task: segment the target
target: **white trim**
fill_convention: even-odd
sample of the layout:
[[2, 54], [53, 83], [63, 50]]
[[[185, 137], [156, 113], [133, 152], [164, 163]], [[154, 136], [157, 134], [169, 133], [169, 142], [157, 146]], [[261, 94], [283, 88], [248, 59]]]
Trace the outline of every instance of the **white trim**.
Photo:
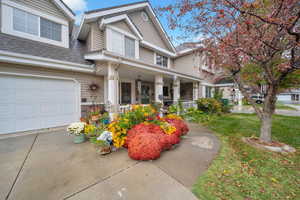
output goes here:
[[[1, 31], [4, 33], [28, 39], [58, 46], [66, 48], [69, 48], [69, 26], [67, 21], [56, 17], [51, 16], [35, 10], [22, 5], [17, 4], [8, 0], [3, 0], [7, 3], [3, 3], [1, 7], [1, 15], [2, 13], [1, 20]], [[39, 31], [39, 35], [34, 35], [14, 30], [13, 25], [13, 15], [14, 9], [19, 9], [28, 13], [38, 16], [39, 20], [38, 27]], [[57, 41], [45, 38], [40, 36], [40, 17], [41, 17], [59, 24], [61, 25], [61, 41]]]
[[160, 22], [157, 18], [151, 6], [148, 2], [144, 2], [146, 3], [142, 3], [133, 5], [123, 6], [125, 7], [114, 8], [106, 10], [90, 13], [85, 14], [83, 18], [80, 26], [80, 30], [78, 33], [78, 38], [85, 23], [92, 21], [95, 19], [99, 19], [97, 18], [107, 15], [124, 12], [130, 10], [138, 9], [143, 8], [149, 8], [145, 10], [152, 16], [150, 16], [152, 20], [154, 19], [155, 24], [163, 35], [164, 35], [164, 39], [167, 43], [169, 47], [174, 51], [172, 52], [176, 52], [176, 51], [167, 34], [163, 28]]
[[32, 74], [20, 73], [16, 73], [4, 72], [0, 72], [0, 75], [16, 76], [28, 77], [32, 77], [43, 78], [49, 79], [64, 80], [74, 81], [74, 82], [79, 84], [79, 83], [76, 79], [63, 77], [53, 76], [37, 75]]
[[29, 12], [31, 14], [39, 16], [50, 20], [57, 23], [68, 26], [68, 21], [58, 17], [51, 15], [47, 14], [44, 12], [39, 11], [31, 8], [24, 5], [19, 4], [11, 1], [9, 0], [2, 0], [2, 4], [12, 7], [17, 8], [24, 11]]
[[88, 65], [80, 64], [52, 59], [34, 56], [16, 53], [9, 52], [0, 50], [0, 61], [5, 62], [19, 64], [34, 65], [32, 66], [46, 67], [56, 69], [66, 70], [73, 71], [89, 73], [94, 73], [94, 65]]
[[[164, 55], [159, 54], [155, 52], [154, 53], [154, 65], [158, 66], [159, 67], [170, 69], [171, 69], [170, 66], [170, 58]], [[167, 58], [167, 66], [159, 65], [157, 63], [157, 55], [163, 56]]]
[[175, 71], [171, 71], [171, 69], [161, 67], [161, 66], [156, 65], [147, 63], [143, 63], [139, 60], [134, 60], [129, 58], [123, 57], [121, 57], [117, 55], [107, 51], [103, 51], [101, 54], [101, 52], [97, 52], [90, 54], [85, 55], [85, 59], [92, 60], [99, 60], [111, 62], [115, 63], [128, 65], [147, 70], [169, 75], [171, 76], [175, 76], [186, 79], [191, 80], [197, 81], [201, 81], [201, 79], [200, 78], [192, 77], [179, 73]]
[[233, 83], [227, 83], [225, 84], [215, 84], [215, 87], [228, 87], [236, 85]]
[[60, 8], [61, 8], [61, 9], [68, 17], [74, 21], [76, 20], [76, 16], [66, 7], [66, 5], [59, 0], [53, 0], [56, 5]]
[[106, 42], [105, 40], [107, 50], [112, 52], [115, 53], [117, 53], [112, 51], [112, 46], [111, 41], [113, 41], [113, 38], [111, 38], [112, 35], [112, 31], [114, 31], [122, 35], [123, 41], [122, 54], [120, 55], [125, 56], [125, 36], [126, 36], [134, 40], [135, 42], [135, 59], [139, 59], [139, 43], [138, 38], [131, 34], [121, 29], [117, 28], [113, 26], [108, 25], [106, 29]]
[[136, 36], [124, 30], [117, 27], [111, 26], [112, 25], [107, 25], [107, 29], [110, 29], [120, 33], [129, 37], [136, 40], [138, 39]]
[[157, 17], [156, 16], [156, 15], [153, 10], [151, 6], [151, 4], [150, 6], [148, 2], [147, 4], [149, 5], [147, 7], [151, 9], [149, 9], [152, 15], [153, 17], [154, 15], [154, 19], [156, 23], [159, 27], [162, 32], [165, 36], [165, 38], [167, 41], [167, 43], [171, 49], [175, 52], [176, 52], [176, 50], [173, 45], [164, 29], [161, 24]]
[[[136, 35], [137, 35], [140, 40], [144, 39], [132, 22], [126, 14], [122, 14], [124, 15], [121, 15], [109, 18], [103, 18], [100, 23], [100, 29], [104, 29], [104, 26], [109, 24], [112, 23], [120, 21], [125, 20], [125, 21]], [[124, 30], [124, 32], [128, 34], [128, 32], [125, 32]], [[110, 27], [112, 27], [111, 25]], [[121, 30], [120, 28], [119, 30]], [[131, 33], [130, 35], [132, 35]]]
[[137, 4], [123, 7], [117, 8], [106, 10], [101, 11], [97, 12], [93, 12], [93, 13], [86, 14], [86, 20], [93, 20], [93, 19], [101, 17], [105, 15], [108, 15], [116, 13], [123, 12], [128, 10], [142, 8], [148, 6], [148, 3], [140, 3], [142, 4]]
[[142, 46], [144, 46], [150, 48], [151, 50], [155, 50], [159, 52], [168, 56], [175, 57], [176, 57], [176, 53], [173, 53], [169, 51], [155, 45], [148, 42], [144, 40], [141, 41]]

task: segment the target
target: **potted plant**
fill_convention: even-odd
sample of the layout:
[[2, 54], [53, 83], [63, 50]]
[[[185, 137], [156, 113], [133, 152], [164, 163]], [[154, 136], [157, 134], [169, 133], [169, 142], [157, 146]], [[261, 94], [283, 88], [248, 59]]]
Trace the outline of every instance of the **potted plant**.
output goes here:
[[81, 122], [75, 122], [77, 123], [72, 123], [67, 129], [67, 131], [71, 134], [69, 135], [74, 135], [74, 140], [73, 140], [75, 144], [79, 144], [85, 142], [85, 136], [84, 132], [86, 124], [87, 123]]
[[97, 149], [97, 153], [102, 154], [100, 155], [105, 155], [111, 153], [112, 135], [112, 133], [108, 131], [104, 131], [97, 139], [94, 143], [96, 145]]

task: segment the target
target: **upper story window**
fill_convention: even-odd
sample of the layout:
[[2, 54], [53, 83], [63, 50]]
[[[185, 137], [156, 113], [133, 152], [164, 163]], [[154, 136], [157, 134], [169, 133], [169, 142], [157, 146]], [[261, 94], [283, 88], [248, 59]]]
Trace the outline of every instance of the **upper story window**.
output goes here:
[[16, 8], [13, 8], [13, 30], [18, 31], [37, 36], [57, 41], [62, 41], [62, 25], [51, 21], [46, 19], [29, 13]]
[[30, 34], [35, 35], [39, 35], [39, 17], [18, 9], [14, 8], [13, 13], [13, 26], [14, 30]]
[[163, 55], [156, 54], [156, 64], [164, 67], [168, 67], [168, 57], [162, 56]]
[[107, 48], [108, 50], [121, 55], [131, 58], [137, 58], [138, 56], [136, 52], [137, 52], [136, 41], [137, 43], [136, 39], [135, 39], [115, 30], [109, 29], [107, 29]]
[[62, 28], [61, 24], [56, 23], [46, 19], [42, 18], [40, 20], [40, 25], [41, 37], [42, 37], [53, 40], [57, 41], [61, 41], [62, 40], [61, 36]]
[[126, 36], [125, 37], [125, 56], [128, 57], [135, 58], [135, 40], [130, 38]]

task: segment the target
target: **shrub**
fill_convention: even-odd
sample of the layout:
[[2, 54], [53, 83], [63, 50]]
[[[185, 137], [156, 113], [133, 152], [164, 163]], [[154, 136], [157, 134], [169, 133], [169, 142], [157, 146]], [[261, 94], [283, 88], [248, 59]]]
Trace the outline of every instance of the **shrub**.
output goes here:
[[222, 111], [222, 104], [220, 102], [213, 98], [202, 98], [197, 101], [198, 109], [199, 110], [205, 113], [212, 114], [220, 114]]
[[161, 144], [160, 144], [158, 139], [157, 138], [154, 134], [148, 134], [150, 133], [146, 134], [139, 134], [135, 136], [129, 144], [128, 153], [129, 157], [135, 160], [154, 160], [160, 157], [160, 154], [162, 150]]

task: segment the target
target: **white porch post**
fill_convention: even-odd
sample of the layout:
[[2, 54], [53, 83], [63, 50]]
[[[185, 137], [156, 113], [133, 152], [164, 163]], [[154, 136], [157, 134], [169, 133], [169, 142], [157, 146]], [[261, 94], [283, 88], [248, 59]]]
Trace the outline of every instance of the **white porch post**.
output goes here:
[[178, 77], [174, 77], [173, 84], [173, 94], [174, 98], [173, 96], [174, 100], [173, 98], [174, 103], [178, 103], [178, 101], [180, 98], [180, 79]]
[[195, 101], [199, 99], [199, 82], [193, 82], [193, 101]]
[[163, 75], [159, 74], [155, 76], [155, 102], [158, 103], [163, 103], [163, 83], [164, 85], [163, 80]]
[[243, 103], [242, 102], [243, 96], [240, 90], [238, 90], [238, 96], [237, 94], [238, 100], [238, 105], [241, 107]]
[[108, 79], [107, 77], [108, 83], [108, 102], [110, 106], [109, 112], [110, 116], [111, 119], [113, 120], [115, 114], [118, 113], [119, 105], [119, 81], [118, 66], [112, 63], [108, 63]]

